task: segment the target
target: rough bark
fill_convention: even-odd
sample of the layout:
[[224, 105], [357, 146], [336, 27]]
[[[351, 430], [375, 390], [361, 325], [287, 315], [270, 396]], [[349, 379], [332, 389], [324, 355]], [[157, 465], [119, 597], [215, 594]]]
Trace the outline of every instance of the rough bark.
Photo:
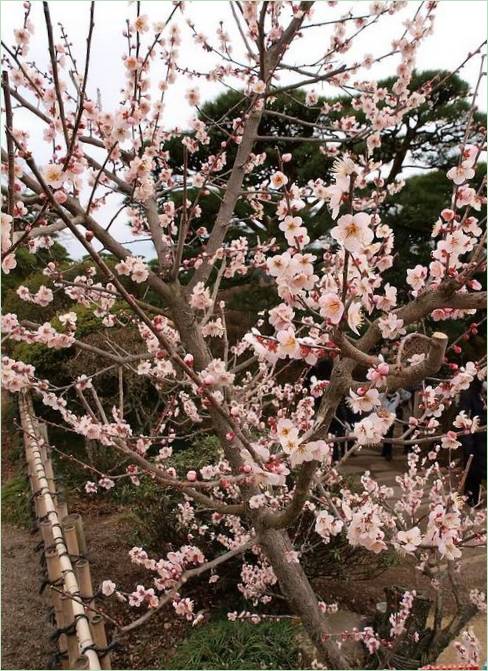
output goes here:
[[327, 621], [319, 609], [317, 599], [309, 581], [300, 563], [287, 561], [286, 553], [293, 549], [287, 532], [280, 530], [267, 529], [259, 532], [260, 543], [268, 559], [279, 582], [280, 588], [294, 613], [299, 616], [307, 634], [317, 649], [321, 661], [325, 661], [331, 668], [340, 669], [348, 668], [347, 663], [333, 639], [324, 640], [324, 636], [327, 632]]

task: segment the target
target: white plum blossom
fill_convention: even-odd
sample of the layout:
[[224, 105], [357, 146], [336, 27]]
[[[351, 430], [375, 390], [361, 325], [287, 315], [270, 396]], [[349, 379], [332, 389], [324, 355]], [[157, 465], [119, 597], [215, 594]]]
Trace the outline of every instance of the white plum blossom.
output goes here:
[[395, 313], [391, 312], [386, 317], [382, 317], [378, 322], [379, 327], [383, 338], [388, 339], [394, 339], [400, 335], [404, 335], [406, 332], [404, 328], [404, 323], [402, 319], [398, 317]]
[[330, 234], [336, 240], [343, 246], [345, 250], [353, 254], [357, 254], [362, 253], [367, 246], [373, 241], [374, 234], [370, 226], [371, 220], [371, 216], [365, 213], [358, 213], [354, 215], [347, 214], [342, 216], [338, 220], [337, 225], [331, 229]]
[[112, 595], [115, 591], [116, 587], [116, 585], [113, 581], [109, 580], [104, 580], [102, 583], [101, 587], [101, 591], [104, 596], [108, 597]]

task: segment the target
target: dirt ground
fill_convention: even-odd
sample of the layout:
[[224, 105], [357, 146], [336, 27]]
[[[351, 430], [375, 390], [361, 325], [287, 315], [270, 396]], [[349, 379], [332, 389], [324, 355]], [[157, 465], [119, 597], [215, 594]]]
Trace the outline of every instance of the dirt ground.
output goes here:
[[[47, 594], [39, 595], [42, 578], [39, 563], [40, 557], [34, 551], [39, 535], [32, 535], [28, 530], [4, 524], [2, 528], [2, 630], [1, 669], [47, 669], [55, 649], [49, 638], [54, 630], [48, 620], [48, 603]], [[101, 514], [83, 514], [94, 588], [107, 578], [129, 588], [144, 580], [148, 585], [148, 574], [139, 570], [130, 563], [127, 553], [131, 546], [128, 542], [128, 530], [121, 514], [106, 511]], [[164, 669], [164, 660], [169, 658], [174, 651], [176, 643], [184, 636], [187, 624], [174, 616], [171, 607], [160, 612], [141, 629], [119, 639], [120, 647], [112, 653], [112, 667], [119, 669]], [[104, 602], [100, 607], [110, 616], [124, 624], [134, 619], [134, 611], [112, 599]], [[107, 630], [110, 641], [115, 629], [109, 624]]]
[[47, 611], [44, 598], [39, 594], [40, 578], [38, 571], [38, 557], [33, 550], [37, 540], [26, 530], [3, 524], [2, 529], [2, 556], [1, 569], [2, 591], [2, 650], [1, 669], [40, 669], [47, 668], [50, 647], [49, 640], [52, 629], [47, 620]]
[[[319, 579], [315, 585], [316, 591], [322, 595], [325, 600], [332, 601], [336, 600], [344, 608], [366, 615], [374, 612], [377, 603], [385, 600], [385, 588], [394, 586], [415, 588], [418, 594], [429, 591], [429, 581], [417, 571], [413, 563], [405, 561], [388, 569], [372, 580], [356, 581], [338, 581], [325, 579]], [[477, 549], [462, 567], [462, 577], [469, 589], [477, 589], [486, 593], [487, 566], [486, 561], [486, 552]], [[451, 593], [445, 593], [444, 602], [448, 613], [453, 613], [455, 604]]]

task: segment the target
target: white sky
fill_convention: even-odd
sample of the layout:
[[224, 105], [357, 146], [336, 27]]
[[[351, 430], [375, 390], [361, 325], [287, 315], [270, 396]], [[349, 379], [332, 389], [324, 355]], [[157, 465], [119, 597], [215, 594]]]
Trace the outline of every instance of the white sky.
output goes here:
[[[418, 69], [456, 69], [467, 55], [486, 39], [487, 3], [483, 0], [440, 0], [436, 15], [434, 34], [425, 41], [417, 53], [416, 65]], [[136, 6], [125, 1], [98, 0], [95, 4], [95, 28], [88, 91], [90, 97], [94, 98], [98, 87], [102, 92], [102, 103], [105, 110], [112, 111], [116, 106], [124, 75], [120, 60], [125, 51], [125, 41], [122, 35], [126, 18], [133, 19], [136, 14]], [[380, 21], [380, 25], [365, 31], [345, 58], [345, 62], [350, 63], [368, 53], [378, 56], [390, 50], [391, 41], [403, 32], [402, 20], [413, 15], [419, 3], [412, 0], [402, 12]], [[57, 21], [62, 22], [74, 45], [73, 49], [79, 68], [83, 69], [85, 43], [88, 26], [89, 1], [83, 0], [58, 0], [50, 3], [53, 26], [57, 32]], [[202, 0], [187, 3], [187, 14], [193, 19], [199, 31], [203, 33], [216, 45], [215, 32], [220, 20], [224, 20], [226, 28], [237, 44], [242, 43], [233, 22], [228, 1]], [[191, 83], [183, 79], [171, 88], [166, 100], [165, 125], [169, 128], [176, 126], [185, 127], [193, 113], [184, 98], [184, 93]], [[307, 31], [307, 39], [299, 41], [296, 49], [289, 52], [286, 58], [287, 64], [299, 64], [323, 53], [328, 44], [331, 29], [325, 27]], [[42, 2], [33, 2], [31, 17], [36, 29], [28, 57], [45, 67], [48, 60]], [[214, 57], [209, 57], [194, 45], [190, 32], [179, 16], [178, 21], [182, 27], [181, 63], [203, 70], [215, 63]], [[23, 17], [23, 4], [21, 0], [3, 0], [0, 5], [2, 39], [10, 46], [13, 42], [13, 28], [20, 27]], [[31, 115], [15, 111], [16, 125], [30, 131], [32, 148], [39, 164], [48, 160], [47, 146], [42, 140], [40, 123], [32, 123]], [[342, 0], [332, 9], [322, 0], [316, 3], [315, 21], [335, 18], [353, 8], [355, 14], [366, 13], [370, 2], [349, 2]], [[148, 15], [151, 21], [166, 20], [172, 8], [171, 2], [159, 0], [141, 2], [141, 13]], [[386, 60], [364, 73], [363, 77], [380, 79], [394, 74], [398, 56]], [[210, 83], [199, 80], [192, 83], [199, 86], [203, 100], [215, 98], [223, 89], [219, 83]], [[476, 82], [480, 60], [478, 56], [464, 67], [460, 75], [472, 85]], [[103, 225], [116, 209], [116, 203], [112, 202], [96, 214]], [[480, 88], [480, 106], [484, 109], [486, 100], [486, 78]], [[76, 257], [81, 251], [78, 244], [71, 242], [67, 245], [71, 254]], [[133, 248], [136, 253], [149, 253], [148, 244], [141, 243]], [[118, 230], [125, 240], [128, 236], [121, 216]], [[331, 90], [315, 84], [319, 93], [329, 94]], [[158, 78], [153, 64], [154, 82]], [[283, 83], [291, 80], [284, 74]], [[65, 245], [68, 238], [60, 238]]]

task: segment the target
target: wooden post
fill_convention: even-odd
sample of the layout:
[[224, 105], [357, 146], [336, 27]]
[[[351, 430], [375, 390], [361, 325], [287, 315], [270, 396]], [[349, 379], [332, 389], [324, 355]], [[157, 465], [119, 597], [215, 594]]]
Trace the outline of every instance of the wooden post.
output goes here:
[[[46, 564], [50, 583], [55, 583], [61, 580], [62, 576], [57, 549], [53, 547], [45, 551]], [[56, 626], [61, 629], [66, 625], [66, 621], [63, 607], [62, 596], [58, 591], [51, 589], [50, 591], [55, 614]], [[69, 655], [67, 658], [68, 650], [68, 640], [66, 634], [61, 634], [58, 640], [58, 649], [62, 656], [62, 665], [63, 669], [69, 669]]]
[[[45, 500], [44, 496], [41, 494], [36, 496], [35, 501], [36, 499], [36, 505], [37, 515], [39, 519], [44, 519], [47, 513], [47, 509]], [[39, 487], [41, 490], [41, 486], [38, 480]]]
[[[68, 643], [66, 634], [62, 633], [59, 637], [58, 642], [58, 649], [61, 656], [61, 665], [63, 669], [70, 669], [69, 655], [68, 650]], [[61, 593], [53, 592], [58, 597], [61, 611], [60, 609], [59, 620], [57, 617], [57, 625], [60, 629], [64, 628], [65, 624], [64, 615], [62, 608], [61, 601]]]
[[48, 456], [45, 464], [45, 468], [46, 478], [48, 482], [49, 491], [54, 498], [56, 498], [55, 493], [56, 492], [55, 485], [55, 481], [53, 468], [52, 463], [50, 456]]
[[[54, 584], [60, 582], [62, 578], [62, 575], [59, 563], [59, 559], [57, 551], [53, 546], [45, 551], [46, 564], [49, 583]], [[63, 626], [60, 620], [63, 620], [62, 611], [59, 592], [54, 590], [50, 590], [55, 611], [58, 627]]]
[[[44, 542], [52, 537], [52, 545], [45, 553], [49, 581], [52, 585], [50, 592], [53, 600], [56, 619], [59, 628], [69, 630], [59, 636], [58, 646], [61, 653], [66, 653], [61, 663], [64, 669], [88, 668], [94, 671], [101, 668], [100, 661], [96, 652], [90, 623], [80, 596], [80, 588], [63, 531], [59, 511], [67, 513], [66, 503], [59, 508], [57, 498], [53, 495], [48, 478], [53, 472], [46, 468], [47, 458], [46, 447], [39, 438], [39, 430], [32, 406], [32, 400], [28, 394], [20, 393], [19, 403], [22, 426], [24, 430], [24, 441], [28, 473], [33, 493], [39, 493], [35, 497], [36, 515], [51, 526], [50, 533], [46, 524], [42, 524], [42, 533]], [[86, 554], [86, 543], [80, 515], [63, 515], [73, 527], [72, 539], [76, 539], [80, 553]], [[78, 661], [80, 650], [84, 650], [83, 661]], [[71, 543], [71, 549], [77, 548]]]
[[48, 435], [48, 431], [46, 423], [38, 420], [37, 425], [38, 431], [40, 435], [47, 445], [48, 441], [49, 443]]

